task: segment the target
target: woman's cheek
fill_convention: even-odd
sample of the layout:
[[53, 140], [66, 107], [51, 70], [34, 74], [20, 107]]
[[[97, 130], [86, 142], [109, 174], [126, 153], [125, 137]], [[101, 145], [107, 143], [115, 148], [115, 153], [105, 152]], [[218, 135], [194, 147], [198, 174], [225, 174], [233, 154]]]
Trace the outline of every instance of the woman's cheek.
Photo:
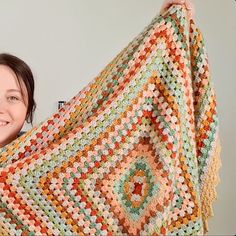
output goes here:
[[27, 107], [22, 103], [18, 103], [20, 104], [15, 104], [14, 115], [16, 119], [22, 122], [24, 122], [25, 121], [27, 112]]

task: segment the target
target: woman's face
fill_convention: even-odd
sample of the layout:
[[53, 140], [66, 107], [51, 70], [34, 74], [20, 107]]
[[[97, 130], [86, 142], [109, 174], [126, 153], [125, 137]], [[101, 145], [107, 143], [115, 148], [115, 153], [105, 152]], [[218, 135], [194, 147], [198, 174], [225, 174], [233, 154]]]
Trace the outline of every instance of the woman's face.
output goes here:
[[23, 91], [21, 92], [20, 86], [18, 82], [17, 78], [14, 72], [8, 67], [4, 65], [0, 65], [0, 147], [2, 147], [14, 140], [17, 136], [19, 132], [24, 124], [26, 118], [27, 110], [27, 92], [26, 88], [24, 84], [21, 85]]

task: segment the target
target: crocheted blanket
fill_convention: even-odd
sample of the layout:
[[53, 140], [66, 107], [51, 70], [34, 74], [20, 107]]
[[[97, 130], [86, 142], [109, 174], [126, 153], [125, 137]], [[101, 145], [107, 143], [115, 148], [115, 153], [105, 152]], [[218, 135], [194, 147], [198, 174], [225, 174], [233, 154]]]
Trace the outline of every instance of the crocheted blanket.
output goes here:
[[212, 215], [212, 202], [216, 197], [215, 187], [218, 182], [218, 169], [220, 165], [220, 153], [219, 124], [214, 86], [209, 71], [209, 64], [203, 37], [193, 20], [187, 21], [187, 10], [181, 5], [173, 5], [161, 15], [157, 15], [145, 29], [136, 37], [86, 86], [57, 112], [41, 123], [0, 150], [0, 235], [145, 235], [201, 235], [207, 231], [207, 218]]

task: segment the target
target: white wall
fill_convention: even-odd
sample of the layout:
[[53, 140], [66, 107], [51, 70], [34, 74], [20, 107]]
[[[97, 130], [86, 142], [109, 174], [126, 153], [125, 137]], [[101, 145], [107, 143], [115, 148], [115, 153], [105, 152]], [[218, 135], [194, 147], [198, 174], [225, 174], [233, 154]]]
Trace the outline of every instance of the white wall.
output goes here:
[[[12, 53], [20, 57], [30, 65], [36, 77], [36, 91], [37, 109], [35, 117], [35, 124], [45, 119], [55, 111], [57, 100], [68, 100], [80, 90], [101, 71], [101, 69], [143, 29], [159, 11], [163, 0], [101, 0], [97, 1], [91, 0], [42, 0], [38, 1], [34, 0], [9, 1], [5, 0], [0, 0], [0, 51]], [[205, 38], [208, 51], [212, 76], [215, 83], [220, 119], [222, 143], [222, 167], [220, 172], [221, 182], [217, 189], [218, 193], [218, 199], [214, 205], [215, 216], [210, 221], [210, 235], [217, 235], [236, 234], [236, 183], [235, 165], [236, 167], [235, 140], [236, 127], [234, 122], [236, 117], [235, 101], [236, 87], [235, 79], [236, 71], [236, 2], [232, 0], [194, 0], [196, 11], [196, 20]]]

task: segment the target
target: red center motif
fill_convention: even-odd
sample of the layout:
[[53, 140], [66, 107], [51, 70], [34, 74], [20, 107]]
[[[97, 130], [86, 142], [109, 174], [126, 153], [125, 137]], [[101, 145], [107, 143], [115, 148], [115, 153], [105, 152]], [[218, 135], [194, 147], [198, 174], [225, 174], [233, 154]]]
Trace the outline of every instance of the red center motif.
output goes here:
[[143, 184], [138, 183], [134, 183], [134, 187], [133, 194], [139, 194], [141, 196], [142, 195], [141, 190], [142, 192], [142, 186]]

